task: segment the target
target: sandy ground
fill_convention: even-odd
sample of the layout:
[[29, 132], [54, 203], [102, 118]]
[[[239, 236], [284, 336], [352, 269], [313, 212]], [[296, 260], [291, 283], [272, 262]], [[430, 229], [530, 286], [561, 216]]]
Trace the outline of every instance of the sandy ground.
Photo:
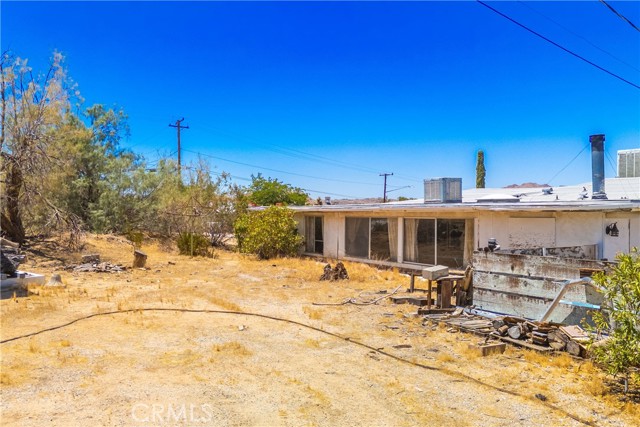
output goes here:
[[[38, 294], [1, 300], [2, 340], [60, 325], [90, 314], [145, 308], [216, 310], [261, 314], [294, 321], [339, 335], [334, 336], [298, 324], [243, 314], [167, 311], [133, 311], [91, 317], [65, 327], [1, 344], [1, 425], [36, 426], [114, 425], [122, 426], [184, 425], [195, 426], [418, 426], [581, 426], [630, 426], [640, 424], [638, 405], [606, 395], [601, 373], [589, 362], [574, 361], [567, 356], [550, 356], [511, 347], [504, 354], [480, 358], [467, 349], [480, 338], [467, 334], [450, 332], [413, 316], [415, 306], [392, 304], [388, 298], [375, 305], [316, 306], [312, 302], [339, 303], [348, 298], [371, 300], [410, 281], [394, 271], [379, 271], [357, 264], [346, 264], [351, 280], [338, 283], [318, 282], [324, 264], [310, 260], [288, 259], [261, 261], [219, 250], [214, 259], [189, 258], [155, 246], [142, 247], [149, 255], [148, 268], [116, 273], [73, 273], [62, 270], [62, 264], [79, 259], [79, 254], [65, 253], [51, 246], [41, 248], [44, 256], [31, 256], [24, 269], [48, 275], [59, 272], [66, 287], [31, 289]], [[122, 238], [92, 236], [83, 252], [99, 252], [104, 260], [131, 265], [133, 249]], [[371, 348], [396, 356], [392, 358]]]

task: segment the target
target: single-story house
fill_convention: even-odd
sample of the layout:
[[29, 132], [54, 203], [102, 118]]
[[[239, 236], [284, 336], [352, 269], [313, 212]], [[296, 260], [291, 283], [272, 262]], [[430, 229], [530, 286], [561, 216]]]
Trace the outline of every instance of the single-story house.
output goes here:
[[471, 262], [473, 252], [492, 245], [488, 241], [495, 239], [501, 250], [516, 250], [538, 248], [553, 250], [557, 248], [580, 247], [585, 258], [613, 260], [618, 252], [629, 252], [633, 246], [640, 247], [640, 177], [606, 179], [596, 185], [596, 192], [592, 183], [550, 188], [473, 189], [462, 191], [460, 179], [450, 178], [425, 180], [425, 199], [400, 202], [352, 205], [325, 205], [292, 207], [299, 231], [305, 238], [304, 254], [309, 255], [394, 266], [413, 265], [442, 265], [462, 269]]

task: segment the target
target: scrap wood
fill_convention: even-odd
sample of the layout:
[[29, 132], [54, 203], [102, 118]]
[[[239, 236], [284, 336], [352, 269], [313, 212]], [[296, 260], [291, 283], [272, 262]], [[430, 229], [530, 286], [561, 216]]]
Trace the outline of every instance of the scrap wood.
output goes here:
[[101, 263], [88, 263], [76, 265], [69, 265], [65, 266], [65, 270], [71, 270], [75, 272], [97, 272], [101, 273], [110, 272], [120, 272], [125, 271], [127, 267], [117, 264], [112, 264], [108, 262], [103, 262]]
[[590, 337], [587, 332], [583, 330], [580, 326], [576, 325], [571, 325], [567, 326], [560, 326], [558, 329], [568, 336], [571, 340], [579, 342], [584, 342], [588, 341]]
[[380, 301], [390, 297], [396, 293], [403, 285], [399, 285], [395, 290], [388, 294], [382, 296], [371, 301], [359, 302], [354, 298], [349, 298], [340, 303], [323, 303], [313, 302], [312, 305], [321, 306], [338, 306], [350, 304], [354, 305], [363, 306], [376, 304]]

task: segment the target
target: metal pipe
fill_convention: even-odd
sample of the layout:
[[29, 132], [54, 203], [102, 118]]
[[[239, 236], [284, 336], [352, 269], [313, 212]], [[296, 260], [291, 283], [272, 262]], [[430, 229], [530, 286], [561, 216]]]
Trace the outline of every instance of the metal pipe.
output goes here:
[[591, 278], [587, 277], [584, 277], [579, 279], [569, 280], [560, 283], [562, 288], [556, 297], [542, 317], [541, 316], [540, 322], [546, 322], [550, 318], [552, 313], [561, 301], [563, 297], [568, 290], [570, 286], [581, 284], [589, 285], [594, 286]]
[[592, 199], [607, 199], [605, 191], [605, 179], [604, 156], [604, 148], [605, 134], [596, 134], [589, 137], [590, 145], [591, 143], [592, 165]]

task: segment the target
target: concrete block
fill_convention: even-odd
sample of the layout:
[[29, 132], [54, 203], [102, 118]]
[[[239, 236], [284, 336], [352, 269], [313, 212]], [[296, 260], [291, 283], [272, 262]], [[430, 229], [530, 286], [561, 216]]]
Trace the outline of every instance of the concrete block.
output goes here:
[[445, 266], [439, 265], [431, 267], [427, 267], [422, 270], [422, 277], [428, 280], [435, 280], [441, 277], [447, 276], [449, 273], [449, 268]]
[[469, 349], [478, 352], [479, 355], [484, 357], [485, 356], [504, 353], [506, 347], [506, 343], [491, 343], [489, 344], [479, 344], [477, 345], [473, 344], [469, 344]]

